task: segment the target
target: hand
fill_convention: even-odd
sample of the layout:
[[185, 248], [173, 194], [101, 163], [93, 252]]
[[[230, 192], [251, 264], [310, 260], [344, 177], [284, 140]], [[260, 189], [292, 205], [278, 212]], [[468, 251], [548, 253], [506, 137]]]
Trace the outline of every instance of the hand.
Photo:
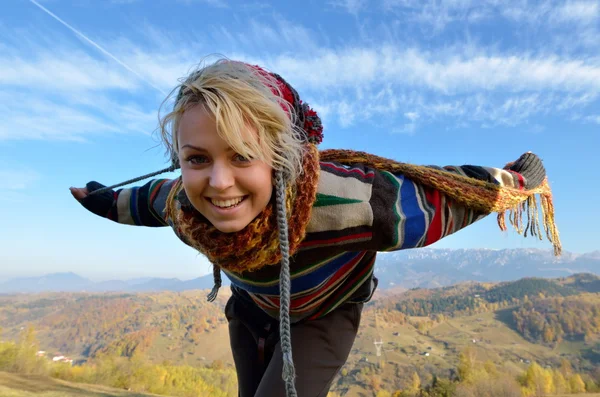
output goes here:
[[[513, 167], [516, 162], [517, 161], [512, 161], [505, 164], [504, 169], [511, 169], [511, 167]], [[529, 151], [527, 152], [520, 157], [522, 157], [529, 154], [533, 154], [531, 153], [533, 152]]]
[[91, 194], [99, 189], [104, 188], [104, 185], [94, 181], [90, 181], [83, 188], [70, 187], [70, 191], [72, 195], [83, 207], [96, 214], [102, 216], [106, 216], [115, 203], [114, 191], [107, 191], [96, 194]]
[[82, 188], [69, 187], [70, 191], [73, 197], [79, 201], [83, 200], [84, 199], [89, 195], [89, 191], [86, 187]]
[[538, 187], [543, 181], [546, 176], [546, 172], [541, 159], [536, 155], [530, 152], [527, 152], [519, 157], [517, 160], [506, 165], [505, 169], [511, 170], [520, 174], [525, 178], [525, 189], [532, 189]]

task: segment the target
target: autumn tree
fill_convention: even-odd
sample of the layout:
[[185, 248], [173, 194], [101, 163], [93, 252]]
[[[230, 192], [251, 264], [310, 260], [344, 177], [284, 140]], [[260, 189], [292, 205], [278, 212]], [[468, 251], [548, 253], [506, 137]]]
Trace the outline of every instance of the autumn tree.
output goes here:
[[573, 373], [573, 369], [571, 365], [570, 361], [567, 360], [563, 358], [561, 361], [561, 364], [559, 370], [561, 373], [565, 378], [569, 378], [571, 377]]
[[547, 344], [556, 345], [566, 338], [582, 338], [588, 343], [595, 340], [600, 331], [600, 303], [596, 301], [591, 301], [584, 296], [571, 296], [569, 297], [561, 297], [538, 299], [525, 303], [517, 310], [513, 314], [517, 330], [526, 338], [534, 342], [542, 341]]
[[527, 396], [543, 396], [554, 393], [555, 389], [553, 379], [553, 375], [551, 371], [543, 368], [534, 361], [527, 369], [523, 380], [524, 392]]
[[563, 374], [560, 370], [554, 370], [553, 373], [553, 380], [555, 391], [555, 393], [560, 395], [561, 394], [568, 393], [570, 389], [570, 388]]
[[461, 382], [468, 383], [473, 380], [475, 367], [476, 363], [476, 357], [474, 349], [469, 347], [460, 353], [459, 359], [458, 372], [459, 378]]
[[443, 397], [449, 396], [456, 397], [496, 397], [500, 396], [505, 397], [522, 397], [522, 396], [519, 384], [512, 378], [505, 376], [500, 376], [498, 377], [490, 377], [476, 378], [470, 384], [462, 383], [457, 385], [454, 394], [447, 394]]
[[434, 375], [431, 384], [425, 387], [421, 392], [421, 397], [454, 397], [456, 394], [456, 383], [448, 379], [440, 378]]
[[587, 392], [586, 391], [586, 387], [585, 383], [582, 378], [580, 374], [575, 374], [570, 377], [569, 382], [570, 388], [570, 392], [574, 394], [583, 393]]
[[413, 393], [418, 393], [421, 387], [421, 380], [417, 372], [413, 372], [411, 379], [410, 384], [409, 390]]
[[17, 350], [14, 365], [14, 371], [19, 373], [30, 374], [44, 374], [47, 372], [45, 359], [38, 357], [36, 353], [39, 351], [39, 343], [35, 336], [35, 332], [34, 327], [30, 326], [21, 332], [17, 346]]
[[16, 362], [17, 350], [17, 345], [13, 342], [0, 342], [0, 371], [13, 371], [15, 360]]
[[368, 375], [367, 380], [368, 378], [368, 384], [371, 389], [375, 392], [377, 392], [381, 390], [381, 386], [382, 380], [380, 376], [376, 374], [372, 374]]

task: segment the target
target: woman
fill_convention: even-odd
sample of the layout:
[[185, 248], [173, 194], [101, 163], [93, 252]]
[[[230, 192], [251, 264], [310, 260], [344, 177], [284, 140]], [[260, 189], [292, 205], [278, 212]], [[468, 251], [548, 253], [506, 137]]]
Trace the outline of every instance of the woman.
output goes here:
[[[170, 226], [182, 241], [207, 256], [214, 266], [215, 286], [208, 299], [214, 299], [221, 283], [220, 270], [230, 277], [232, 294], [225, 309], [241, 396], [326, 396], [336, 374], [345, 363], [358, 331], [363, 304], [370, 299], [378, 283], [373, 274], [376, 252], [425, 247], [492, 213], [516, 208], [516, 227], [526, 204], [535, 206], [534, 193], [541, 193], [547, 234], [559, 251], [558, 235], [553, 224], [551, 200], [542, 163], [537, 156], [529, 152], [504, 168], [468, 167], [422, 167], [412, 166], [358, 152], [316, 150], [323, 137], [320, 117], [301, 100], [295, 90], [278, 75], [244, 63], [222, 60], [191, 73], [180, 86], [173, 110], [161, 119], [162, 137], [169, 152], [181, 167], [181, 177], [173, 180], [156, 179], [138, 187], [90, 194], [104, 186], [92, 181], [83, 188], [71, 188], [73, 196], [94, 213], [119, 223], [147, 226]], [[541, 234], [534, 218], [527, 227], [536, 234]]]

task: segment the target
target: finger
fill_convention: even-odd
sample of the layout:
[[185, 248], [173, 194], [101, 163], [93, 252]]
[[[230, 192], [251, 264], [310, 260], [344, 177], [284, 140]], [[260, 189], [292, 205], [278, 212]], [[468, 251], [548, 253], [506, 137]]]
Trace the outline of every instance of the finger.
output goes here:
[[85, 198], [89, 193], [87, 190], [87, 188], [77, 188], [71, 187], [70, 190], [73, 197], [79, 200], [81, 200]]

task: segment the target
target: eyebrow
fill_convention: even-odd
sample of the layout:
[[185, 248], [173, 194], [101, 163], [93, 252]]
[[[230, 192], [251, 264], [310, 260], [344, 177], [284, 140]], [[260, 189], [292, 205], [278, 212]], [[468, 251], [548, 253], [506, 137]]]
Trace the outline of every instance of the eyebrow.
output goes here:
[[182, 149], [186, 148], [190, 148], [199, 151], [206, 151], [206, 149], [199, 147], [188, 144], [186, 144], [182, 146]]
[[[190, 148], [197, 151], [208, 152], [207, 150], [201, 147], [190, 145], [192, 144], [186, 144], [182, 146], [182, 149], [186, 148]], [[229, 152], [233, 151], [234, 150], [230, 147], [226, 150]]]

